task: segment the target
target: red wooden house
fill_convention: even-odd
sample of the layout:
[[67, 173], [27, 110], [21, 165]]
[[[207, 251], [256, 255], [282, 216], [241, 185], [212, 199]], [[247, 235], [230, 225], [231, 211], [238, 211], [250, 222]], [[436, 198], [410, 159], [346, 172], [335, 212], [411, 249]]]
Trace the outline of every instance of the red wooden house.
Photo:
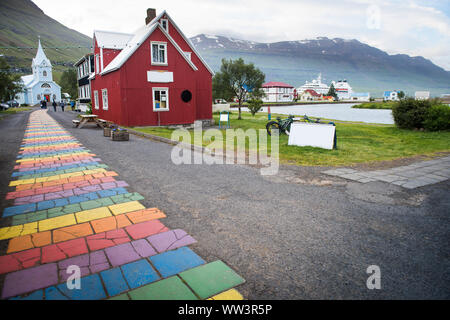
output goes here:
[[145, 126], [191, 124], [197, 120], [211, 121], [212, 117], [212, 80], [213, 72], [203, 59], [189, 40], [165, 11], [157, 16], [154, 8], [147, 11], [146, 25], [133, 34], [99, 31], [94, 31], [95, 74], [91, 75], [92, 111], [101, 118], [125, 126]]

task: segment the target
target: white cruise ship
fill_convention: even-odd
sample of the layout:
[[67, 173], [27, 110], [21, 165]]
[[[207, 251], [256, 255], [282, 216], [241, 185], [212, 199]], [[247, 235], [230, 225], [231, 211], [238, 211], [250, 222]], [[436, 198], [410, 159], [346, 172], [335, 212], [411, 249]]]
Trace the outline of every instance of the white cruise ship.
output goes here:
[[348, 83], [347, 80], [340, 80], [336, 82], [334, 81], [331, 83], [333, 84], [337, 94], [339, 100], [350, 100], [351, 97], [353, 92], [351, 87]]
[[310, 82], [306, 81], [305, 84], [297, 89], [298, 94], [302, 94], [304, 91], [309, 89], [314, 90], [317, 94], [327, 95], [329, 90], [329, 86], [321, 82], [322, 80], [321, 74], [319, 74], [317, 79], [312, 80], [312, 82]]

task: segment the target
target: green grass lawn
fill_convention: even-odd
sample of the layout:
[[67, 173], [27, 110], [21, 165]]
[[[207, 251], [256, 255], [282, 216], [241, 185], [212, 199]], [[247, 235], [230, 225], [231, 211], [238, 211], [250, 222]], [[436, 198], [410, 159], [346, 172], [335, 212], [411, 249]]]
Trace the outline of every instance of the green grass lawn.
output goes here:
[[6, 110], [2, 110], [0, 111], [0, 115], [2, 115], [15, 114], [15, 113], [27, 111], [33, 109], [30, 107], [20, 107], [16, 108], [10, 108]]
[[[314, 166], [339, 166], [390, 160], [420, 155], [427, 155], [431, 156], [438, 152], [450, 152], [450, 132], [430, 132], [412, 131], [399, 129], [392, 125], [373, 125], [358, 123], [337, 122], [338, 150], [331, 150], [309, 147], [288, 146], [288, 136], [283, 134], [280, 137], [280, 162], [287, 164]], [[243, 120], [237, 120], [237, 112], [232, 112], [231, 117], [231, 128], [236, 129], [264, 129], [267, 121], [267, 113], [259, 113], [253, 118], [250, 113], [243, 112]], [[174, 129], [149, 127], [132, 128], [139, 131], [168, 138], [170, 138]], [[211, 141], [203, 141], [202, 146], [208, 146]], [[219, 115], [213, 115], [217, 124]], [[273, 114], [271, 119], [275, 119], [277, 115]], [[195, 142], [191, 134], [191, 143]], [[225, 130], [222, 130], [223, 134], [225, 139]], [[268, 141], [270, 151], [270, 137]], [[284, 119], [286, 116], [281, 115]]]
[[392, 108], [395, 103], [395, 102], [390, 101], [392, 102], [386, 101], [388, 102], [367, 102], [353, 106], [352, 108], [363, 109], [392, 109]]

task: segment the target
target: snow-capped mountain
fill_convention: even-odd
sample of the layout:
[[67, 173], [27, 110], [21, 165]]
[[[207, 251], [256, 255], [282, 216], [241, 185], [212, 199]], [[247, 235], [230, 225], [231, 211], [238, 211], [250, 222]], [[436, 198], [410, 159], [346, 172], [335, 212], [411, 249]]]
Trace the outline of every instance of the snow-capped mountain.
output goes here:
[[356, 89], [374, 92], [379, 94], [385, 90], [400, 90], [409, 91], [412, 95], [414, 90], [432, 90], [436, 95], [450, 91], [450, 72], [443, 69], [422, 57], [412, 57], [402, 54], [390, 55], [383, 51], [354, 39], [329, 38], [325, 37], [295, 41], [285, 41], [270, 43], [264, 43], [238, 39], [224, 36], [201, 34], [190, 38], [191, 42], [198, 48], [207, 61], [216, 70], [220, 69], [221, 58], [236, 58], [241, 57], [248, 62], [252, 62], [266, 73], [266, 80], [290, 82], [293, 86], [300, 86], [307, 80], [315, 78], [320, 71], [324, 76], [324, 80], [329, 82], [343, 78], [349, 79]]

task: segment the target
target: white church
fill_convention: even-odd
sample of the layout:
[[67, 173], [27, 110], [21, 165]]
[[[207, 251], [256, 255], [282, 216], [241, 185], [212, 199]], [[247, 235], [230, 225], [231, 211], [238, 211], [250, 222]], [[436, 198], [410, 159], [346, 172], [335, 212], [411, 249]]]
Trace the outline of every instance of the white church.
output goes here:
[[39, 38], [38, 50], [35, 58], [32, 60], [32, 67], [33, 75], [21, 76], [24, 86], [23, 92], [19, 93], [16, 98], [19, 103], [33, 105], [38, 104], [44, 99], [50, 102], [55, 101], [59, 102], [61, 99], [61, 87], [53, 81], [52, 72], [52, 66], [50, 60], [46, 57]]

